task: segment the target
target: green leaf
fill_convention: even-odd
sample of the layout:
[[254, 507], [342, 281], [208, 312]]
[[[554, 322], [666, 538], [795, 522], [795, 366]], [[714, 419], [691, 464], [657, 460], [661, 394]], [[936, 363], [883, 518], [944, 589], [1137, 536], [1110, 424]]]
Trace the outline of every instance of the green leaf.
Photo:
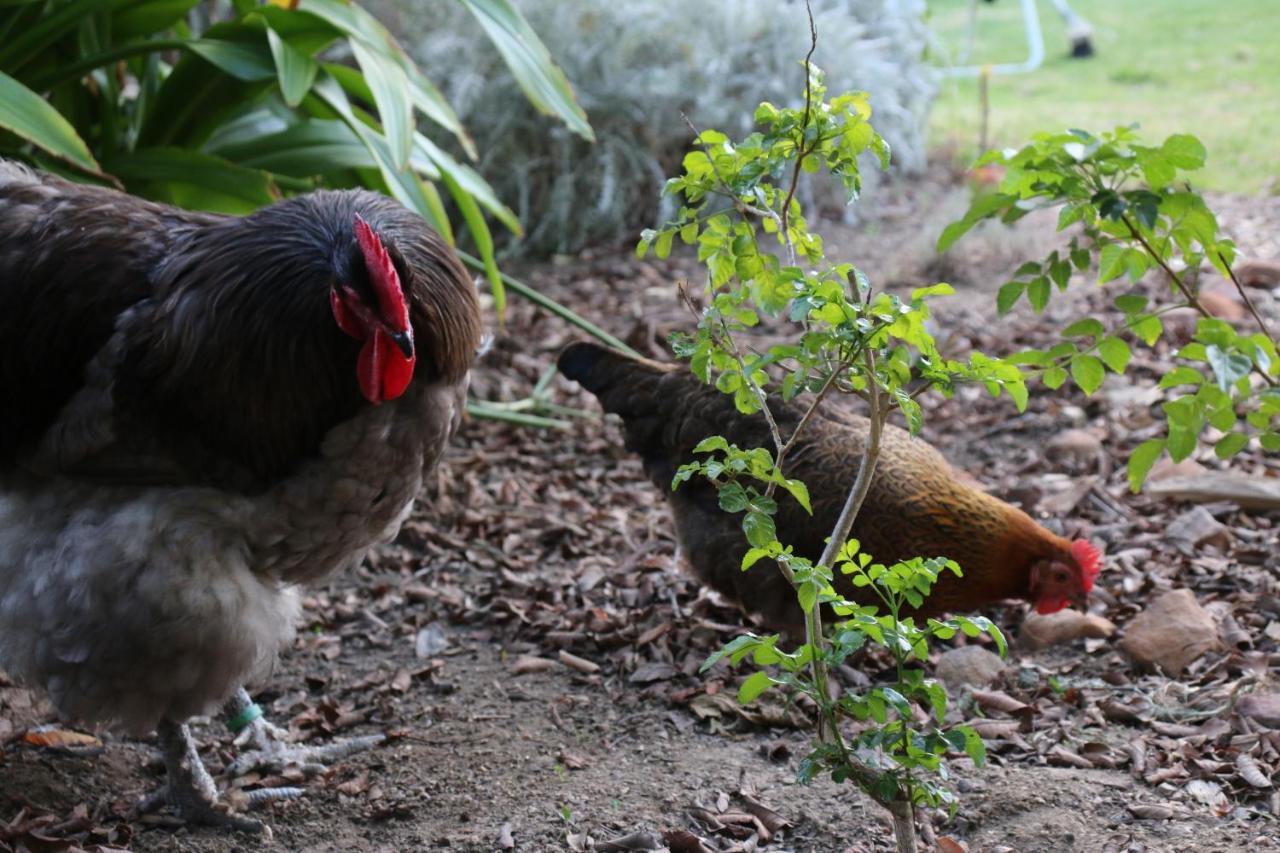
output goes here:
[[1126, 271], [1125, 258], [1126, 248], [1123, 244], [1114, 242], [1104, 244], [1100, 250], [1099, 271], [1099, 283], [1104, 283], [1118, 277]]
[[1206, 155], [1206, 150], [1201, 142], [1194, 136], [1187, 134], [1176, 134], [1167, 138], [1160, 149], [1162, 155], [1170, 163], [1178, 168], [1186, 170], [1195, 170], [1204, 166]]
[[774, 520], [769, 514], [755, 510], [746, 513], [743, 519], [742, 526], [749, 543], [754, 547], [761, 548], [767, 547], [776, 540], [776, 530]]
[[70, 2], [51, 3], [33, 23], [17, 32], [6, 33], [0, 44], [0, 67], [15, 72], [42, 53], [50, 49], [61, 36], [79, 27], [85, 18], [94, 14], [109, 12], [119, 0], [70, 0]]
[[192, 9], [198, 5], [199, 0], [145, 0], [145, 2], [134, 3], [118, 10], [111, 18], [111, 35], [113, 40], [122, 41], [159, 32], [178, 22]]
[[1166, 186], [1174, 181], [1176, 177], [1176, 170], [1166, 157], [1162, 156], [1159, 151], [1145, 150], [1138, 155], [1138, 161], [1144, 177], [1149, 185], [1155, 190]]
[[1215, 444], [1214, 449], [1215, 454], [1221, 459], [1227, 459], [1243, 450], [1248, 443], [1248, 436], [1244, 434], [1232, 432], [1224, 436]]
[[366, 147], [349, 127], [338, 121], [313, 120], [296, 124], [276, 133], [257, 133], [242, 139], [236, 138], [206, 147], [206, 151], [243, 166], [286, 175], [302, 178], [348, 169], [377, 169], [377, 163]]
[[1065, 337], [1090, 337], [1097, 338], [1105, 335], [1105, 328], [1101, 322], [1093, 318], [1085, 318], [1068, 326], [1061, 334]]
[[743, 486], [736, 482], [731, 481], [720, 487], [718, 493], [718, 500], [720, 508], [726, 512], [735, 513], [747, 509], [749, 502], [749, 498]]
[[505, 317], [505, 286], [496, 262], [494, 243], [488, 225], [473, 196], [465, 190], [451, 173], [442, 171], [440, 177], [459, 210], [476, 246], [476, 250], [483, 263], [486, 278], [490, 285], [496, 315], [501, 324]]
[[791, 496], [810, 514], [812, 514], [812, 509], [810, 495], [806, 485], [802, 481], [794, 479], [783, 479], [781, 483]]
[[807, 613], [811, 612], [817, 601], [817, 588], [815, 584], [811, 583], [802, 583], [796, 588], [799, 607]]
[[1206, 357], [1215, 375], [1219, 388], [1225, 391], [1238, 380], [1248, 375], [1252, 368], [1252, 361], [1246, 356], [1239, 353], [1229, 353], [1222, 350], [1216, 345], [1208, 345], [1206, 349]]
[[1068, 376], [1067, 371], [1060, 367], [1053, 367], [1045, 371], [1041, 378], [1042, 383], [1051, 390], [1055, 390], [1061, 387], [1065, 382]]
[[1158, 384], [1158, 388], [1165, 389], [1175, 387], [1179, 385], [1189, 384], [1198, 386], [1204, 383], [1204, 378], [1198, 370], [1187, 366], [1179, 366], [1163, 376]]
[[259, 44], [220, 38], [205, 38], [187, 42], [188, 49], [228, 75], [245, 82], [258, 82], [271, 79], [278, 76], [270, 49]]
[[308, 92], [315, 80], [319, 67], [315, 60], [298, 50], [286, 41], [273, 29], [268, 29], [267, 36], [274, 61], [281, 92], [288, 106], [297, 107]]
[[1044, 310], [1048, 302], [1051, 291], [1051, 287], [1049, 279], [1044, 276], [1040, 276], [1030, 282], [1027, 288], [1027, 296], [1028, 300], [1036, 312], [1040, 312]]
[[762, 671], [757, 671], [744, 680], [738, 691], [738, 701], [742, 704], [747, 704], [753, 701], [774, 684], [766, 672]]
[[1165, 450], [1166, 444], [1163, 439], [1150, 439], [1143, 442], [1134, 449], [1128, 461], [1127, 468], [1128, 478], [1131, 491], [1135, 493], [1139, 492], [1144, 481], [1155, 463]]
[[1013, 280], [1002, 285], [997, 294], [997, 309], [999, 314], [1003, 315], [1013, 308], [1026, 289], [1026, 283], [1021, 281]]
[[974, 729], [968, 726], [959, 726], [959, 730], [963, 732], [965, 740], [965, 751], [976, 766], [980, 767], [984, 765], [986, 760], [986, 752], [985, 745], [982, 739]]
[[30, 142], [42, 150], [95, 174], [101, 174], [99, 165], [70, 122], [38, 95], [16, 80], [0, 72], [0, 127]]
[[1131, 358], [1131, 351], [1128, 345], [1121, 339], [1114, 337], [1107, 337], [1100, 342], [1098, 349], [1098, 353], [1103, 362], [1115, 373], [1122, 374], [1125, 370]]
[[144, 148], [129, 152], [121, 152], [106, 162], [108, 170], [147, 197], [159, 199], [185, 207], [234, 214], [245, 214], [278, 200], [281, 194], [265, 173], [233, 164], [219, 157], [202, 152], [176, 148]]
[[936, 247], [937, 253], [941, 254], [947, 251], [957, 240], [971, 229], [980, 220], [986, 218], [1007, 205], [1013, 200], [1009, 197], [999, 193], [994, 193], [979, 198], [975, 200], [963, 218], [946, 226], [939, 238]]
[[490, 186], [475, 170], [459, 162], [420, 132], [414, 132], [415, 153], [412, 161], [415, 169], [422, 172], [428, 172], [427, 166], [420, 161], [419, 152], [428, 159], [433, 168], [450, 174], [464, 190], [514, 234], [522, 234], [522, 228], [514, 213], [499, 200]]
[[1145, 309], [1148, 303], [1148, 297], [1137, 294], [1125, 294], [1115, 298], [1114, 303], [1116, 307], [1126, 314], [1134, 314], [1140, 312]]
[[[428, 189], [412, 170], [395, 168], [388, 143], [380, 134], [357, 116], [337, 78], [327, 69], [322, 69], [312, 91], [338, 114], [363, 143], [377, 162], [379, 172], [394, 197], [426, 218], [443, 234], [450, 234], [448, 220], [437, 219], [441, 212], [437, 196]], [[489, 263], [485, 262], [487, 276], [490, 272]]]
[[717, 450], [728, 452], [730, 448], [726, 439], [721, 436], [710, 436], [702, 440], [693, 448], [692, 452], [696, 454], [706, 453], [710, 453]]
[[659, 259], [665, 259], [669, 257], [675, 233], [673, 230], [665, 230], [659, 233], [654, 246], [655, 256]]
[[1072, 377], [1080, 388], [1088, 395], [1094, 393], [1101, 385], [1105, 376], [1105, 370], [1102, 361], [1097, 357], [1085, 354], [1081, 354], [1072, 359], [1070, 367]]
[[589, 141], [594, 141], [595, 137], [585, 114], [575, 99], [571, 86], [562, 71], [554, 63], [547, 49], [517, 9], [507, 0], [459, 0], [478, 20], [512, 72], [514, 79], [537, 110], [560, 118], [575, 133]]
[[1132, 332], [1148, 346], [1153, 345], [1159, 338], [1163, 332], [1163, 324], [1159, 316], [1153, 314], [1140, 317], [1134, 317], [1126, 323]]
[[377, 107], [378, 117], [383, 127], [385, 137], [390, 146], [394, 168], [402, 170], [407, 166], [412, 148], [414, 127], [408, 81], [403, 69], [384, 53], [358, 39], [351, 39], [350, 45]]
[[912, 302], [934, 296], [954, 295], [955, 291], [954, 287], [947, 283], [938, 283], [933, 285], [920, 288], [916, 288], [911, 291], [910, 298]]

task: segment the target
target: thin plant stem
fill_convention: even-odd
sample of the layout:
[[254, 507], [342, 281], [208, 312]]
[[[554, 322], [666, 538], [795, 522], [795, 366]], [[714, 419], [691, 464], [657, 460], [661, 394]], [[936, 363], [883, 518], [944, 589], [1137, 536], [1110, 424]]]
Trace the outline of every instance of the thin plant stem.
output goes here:
[[[1131, 236], [1139, 242], [1146, 251], [1159, 265], [1192, 307], [1198, 311], [1205, 319], [1214, 317], [1199, 300], [1197, 296], [1186, 284], [1181, 278], [1154, 249], [1132, 222], [1127, 215], [1121, 214], [1121, 220], [1129, 230]], [[1254, 371], [1260, 375], [1265, 382], [1275, 388], [1278, 381], [1254, 364]], [[1266, 329], [1264, 324], [1264, 334]]]
[[812, 152], [813, 148], [805, 149], [803, 145], [804, 133], [810, 122], [812, 107], [812, 71], [811, 60], [817, 45], [817, 32], [810, 3], [806, 0], [806, 6], [811, 38], [810, 47], [803, 64], [806, 73], [805, 92], [805, 109], [804, 116], [800, 129], [800, 141], [797, 147], [797, 156], [788, 192], [781, 207], [781, 231], [784, 236], [791, 263], [795, 264], [795, 249], [788, 235], [789, 215], [789, 206], [795, 195], [804, 160]]
[[[499, 273], [505, 286], [521, 296], [561, 318], [595, 338], [622, 352], [639, 358], [641, 354], [621, 340], [565, 306], [542, 294], [535, 289], [505, 273]], [[461, 250], [456, 250], [457, 255], [467, 265], [482, 272], [486, 268], [481, 260]]]
[[1218, 258], [1228, 272], [1230, 278], [1248, 309], [1263, 332], [1274, 346], [1277, 341], [1264, 318], [1260, 315], [1245, 288], [1238, 278], [1232, 266], [1219, 253]]

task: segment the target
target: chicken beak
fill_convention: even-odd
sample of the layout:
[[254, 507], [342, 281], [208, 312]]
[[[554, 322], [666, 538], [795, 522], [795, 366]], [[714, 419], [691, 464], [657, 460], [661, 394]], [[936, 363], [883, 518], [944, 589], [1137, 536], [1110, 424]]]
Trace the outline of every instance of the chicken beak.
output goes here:
[[407, 330], [403, 331], [395, 331], [384, 327], [384, 331], [401, 352], [406, 359], [414, 359], [414, 343], [411, 331]]
[[1083, 591], [1077, 591], [1071, 595], [1070, 600], [1073, 607], [1084, 613], [1088, 612], [1088, 593]]

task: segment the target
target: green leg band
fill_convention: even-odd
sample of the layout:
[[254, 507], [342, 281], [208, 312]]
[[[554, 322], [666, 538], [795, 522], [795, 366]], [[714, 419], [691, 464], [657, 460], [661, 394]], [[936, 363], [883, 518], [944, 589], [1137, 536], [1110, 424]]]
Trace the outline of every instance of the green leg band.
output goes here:
[[255, 703], [251, 703], [233, 718], [226, 722], [227, 728], [234, 734], [238, 734], [246, 727], [256, 720], [263, 716], [263, 712], [259, 705]]

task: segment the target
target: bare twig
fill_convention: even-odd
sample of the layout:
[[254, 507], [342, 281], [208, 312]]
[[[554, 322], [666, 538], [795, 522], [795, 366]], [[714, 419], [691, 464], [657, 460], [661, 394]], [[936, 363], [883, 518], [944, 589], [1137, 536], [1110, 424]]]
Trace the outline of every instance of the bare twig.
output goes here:
[[1121, 219], [1129, 231], [1131, 236], [1138, 241], [1163, 270], [1179, 291], [1183, 294], [1189, 305], [1204, 317], [1209, 318], [1214, 317], [1199, 300], [1196, 294], [1191, 290], [1137, 229], [1127, 215], [1122, 214]]
[[[1154, 249], [1132, 222], [1127, 215], [1122, 214], [1121, 219], [1129, 231], [1131, 236], [1137, 240], [1147, 252], [1159, 265], [1192, 307], [1198, 311], [1205, 319], [1214, 317], [1199, 300], [1197, 296], [1185, 283], [1181, 278]], [[1277, 381], [1254, 364], [1254, 372], [1258, 373], [1267, 384], [1276, 387]]]
[[1242, 283], [1239, 280], [1232, 266], [1219, 254], [1219, 259], [1228, 272], [1230, 278], [1248, 309], [1263, 332], [1274, 345], [1278, 342], [1264, 318], [1260, 315]]
[[810, 4], [806, 1], [806, 10], [809, 22], [811, 41], [809, 50], [804, 61], [806, 77], [805, 86], [805, 110], [800, 132], [800, 141], [797, 147], [797, 157], [786, 197], [781, 207], [781, 235], [788, 250], [790, 263], [795, 264], [795, 250], [789, 236], [788, 226], [789, 220], [789, 206], [796, 193], [803, 163], [818, 143], [807, 149], [803, 146], [804, 134], [810, 122], [812, 106], [811, 61], [817, 45], [817, 32]]
[[[788, 440], [777, 448], [776, 467], [780, 473], [784, 461], [797, 440], [807, 425], [810, 419], [834, 385], [837, 377], [849, 366], [842, 361], [833, 370], [800, 419]], [[766, 495], [771, 497], [777, 485], [772, 482], [767, 485]]]
[[[581, 330], [610, 346], [632, 356], [640, 356], [636, 350], [577, 313], [544, 295], [525, 283], [502, 272], [500, 276], [506, 287], [537, 305], [560, 317]], [[463, 251], [457, 250], [458, 257], [466, 264], [474, 269], [484, 270], [483, 262]]]
[[728, 327], [723, 315], [719, 316], [723, 339], [736, 362], [743, 380], [756, 396], [769, 427], [776, 451], [785, 445], [775, 418], [769, 406], [766, 392], [754, 379], [750, 374], [740, 350]]
[[875, 384], [875, 355], [873, 349], [867, 348], [863, 352], [868, 374], [868, 383], [873, 387], [870, 396], [870, 424], [867, 444], [860, 462], [854, 485], [847, 498], [835, 527], [819, 561], [822, 566], [832, 566], [841, 547], [848, 538], [854, 522], [870, 488], [875, 466], [878, 459], [883, 428], [888, 412], [883, 406], [884, 398]]

